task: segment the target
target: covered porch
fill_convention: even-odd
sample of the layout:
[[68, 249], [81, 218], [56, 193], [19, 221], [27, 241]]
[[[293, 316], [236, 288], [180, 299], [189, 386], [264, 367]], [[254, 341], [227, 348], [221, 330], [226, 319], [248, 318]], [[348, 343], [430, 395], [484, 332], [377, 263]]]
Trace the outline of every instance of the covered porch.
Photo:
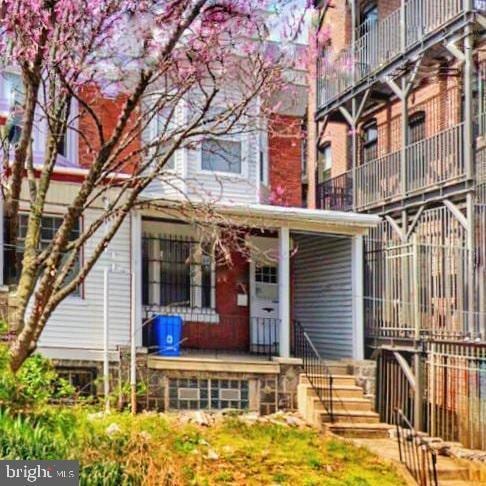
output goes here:
[[[219, 264], [200, 241], [195, 218], [188, 218], [186, 209], [173, 204], [162, 207], [149, 205], [134, 217], [132, 227], [136, 281], [137, 318], [139, 326], [138, 344], [148, 348], [153, 362], [163, 360], [170, 366], [192, 366], [191, 362], [225, 362], [230, 369], [232, 363], [259, 363], [292, 358], [296, 326], [304, 328], [323, 358], [332, 359], [348, 358], [361, 359], [363, 355], [362, 270], [362, 235], [380, 221], [377, 217], [350, 213], [259, 205], [221, 205], [214, 209], [222, 218], [232, 220], [233, 229], [238, 224], [248, 246], [248, 253], [233, 252], [230, 265]], [[151, 324], [155, 315], [177, 315], [183, 319], [180, 357], [170, 358], [159, 355]]]

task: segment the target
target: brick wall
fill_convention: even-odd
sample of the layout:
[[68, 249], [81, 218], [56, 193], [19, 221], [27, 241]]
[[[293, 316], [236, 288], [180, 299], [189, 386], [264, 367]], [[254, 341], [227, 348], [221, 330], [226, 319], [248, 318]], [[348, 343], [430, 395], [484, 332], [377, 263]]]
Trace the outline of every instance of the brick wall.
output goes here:
[[183, 345], [200, 349], [219, 349], [229, 351], [247, 351], [249, 347], [249, 306], [237, 306], [237, 293], [248, 292], [248, 285], [249, 265], [244, 256], [235, 252], [232, 256], [232, 265], [220, 266], [216, 269], [216, 311], [220, 318], [220, 323], [185, 323], [183, 336], [186, 340]]
[[[103, 96], [97, 87], [91, 86], [83, 88], [82, 97], [91, 108], [93, 109], [101, 123], [101, 127], [105, 140], [111, 136], [116, 126], [122, 109], [126, 100], [125, 96], [119, 96], [115, 98], [108, 98]], [[79, 128], [84, 137], [79, 137], [79, 162], [81, 166], [85, 167], [90, 166], [93, 160], [92, 150], [96, 156], [100, 146], [100, 139], [96, 125], [93, 119], [86, 109], [80, 106], [79, 115]], [[116, 170], [124, 172], [129, 172], [134, 163], [136, 163], [137, 157], [131, 157], [124, 161], [132, 152], [140, 149], [140, 140], [136, 136], [120, 154], [119, 160], [125, 162]], [[128, 134], [134, 128], [138, 114], [138, 107], [128, 122], [125, 132]]]
[[269, 121], [269, 181], [270, 189], [274, 196], [272, 199], [274, 205], [295, 206], [300, 206], [302, 199], [301, 174], [301, 143], [302, 139], [301, 118], [281, 115], [274, 115]]

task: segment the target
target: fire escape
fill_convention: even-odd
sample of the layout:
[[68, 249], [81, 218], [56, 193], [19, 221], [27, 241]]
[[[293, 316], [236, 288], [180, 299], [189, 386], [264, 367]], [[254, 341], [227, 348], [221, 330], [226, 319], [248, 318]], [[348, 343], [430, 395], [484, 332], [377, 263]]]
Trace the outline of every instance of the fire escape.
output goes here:
[[[338, 52], [320, 47], [317, 66], [315, 124], [317, 145], [331, 124], [346, 126], [350, 170], [312, 185], [314, 178], [309, 175], [309, 198], [315, 199], [316, 208], [381, 214], [384, 223], [365, 240], [365, 320], [368, 355], [378, 361], [377, 406], [383, 420], [392, 422], [395, 407], [403, 410], [416, 429], [451, 440], [458, 440], [471, 447], [486, 448], [486, 293], [486, 58], [485, 54], [486, 0], [397, 0], [397, 9], [386, 15], [381, 15], [381, 4], [353, 0], [343, 3], [351, 25], [351, 42]], [[443, 103], [433, 113], [442, 120], [439, 129], [431, 129], [422, 112], [410, 109], [414, 95], [428, 86], [443, 86]], [[371, 117], [392, 107], [398, 112], [378, 127], [369, 121]], [[326, 16], [335, 4], [321, 1], [319, 28], [325, 28]], [[387, 148], [378, 150], [377, 142], [379, 130], [389, 130]], [[447, 91], [455, 82], [457, 97]]]

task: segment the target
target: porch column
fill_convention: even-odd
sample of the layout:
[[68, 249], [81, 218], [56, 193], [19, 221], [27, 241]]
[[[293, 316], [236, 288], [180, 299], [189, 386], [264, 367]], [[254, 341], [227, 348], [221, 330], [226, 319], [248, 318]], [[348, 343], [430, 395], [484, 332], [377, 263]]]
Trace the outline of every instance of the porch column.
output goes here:
[[352, 238], [352, 310], [353, 320], [353, 359], [360, 360], [364, 359], [364, 273], [363, 236], [356, 236]]
[[136, 345], [141, 347], [142, 343], [142, 322], [143, 318], [142, 299], [142, 221], [141, 214], [134, 210], [131, 214], [131, 272], [135, 275], [131, 285], [135, 284], [135, 290], [131, 294], [131, 300], [135, 301], [130, 303], [134, 308], [132, 314], [134, 321], [130, 325], [135, 327]]
[[290, 357], [290, 233], [289, 228], [281, 228], [279, 234], [279, 273], [278, 277], [279, 287], [279, 316], [280, 320], [279, 345], [279, 351], [280, 357]]

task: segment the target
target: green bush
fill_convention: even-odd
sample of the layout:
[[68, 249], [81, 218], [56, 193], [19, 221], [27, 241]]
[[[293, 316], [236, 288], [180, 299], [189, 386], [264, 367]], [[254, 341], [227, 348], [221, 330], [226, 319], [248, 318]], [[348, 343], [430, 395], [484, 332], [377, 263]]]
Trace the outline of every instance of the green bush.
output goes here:
[[38, 354], [32, 356], [27, 359], [19, 371], [14, 375], [10, 369], [9, 364], [8, 347], [5, 345], [0, 345], [0, 406], [8, 407], [12, 409], [33, 408], [45, 405], [48, 401], [66, 398], [74, 395], [74, 389], [66, 380], [59, 378], [51, 362], [47, 359]]

